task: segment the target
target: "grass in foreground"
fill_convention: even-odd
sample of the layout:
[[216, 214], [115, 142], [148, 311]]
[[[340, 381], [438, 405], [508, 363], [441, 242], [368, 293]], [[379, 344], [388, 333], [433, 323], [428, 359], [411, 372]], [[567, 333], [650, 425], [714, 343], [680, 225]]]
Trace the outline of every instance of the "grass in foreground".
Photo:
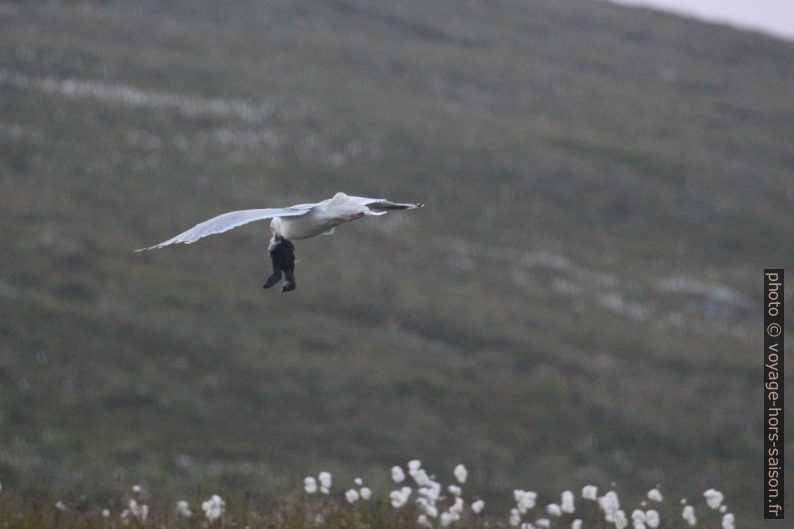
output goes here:
[[635, 529], [710, 528], [735, 529], [735, 517], [728, 510], [721, 492], [710, 488], [702, 494], [705, 506], [667, 499], [658, 488], [651, 489], [634, 509], [622, 505], [614, 486], [600, 494], [597, 486], [587, 485], [577, 494], [570, 490], [562, 491], [559, 501], [542, 506], [535, 491], [519, 489], [513, 491], [514, 506], [507, 513], [489, 512], [484, 500], [463, 490], [469, 473], [462, 464], [454, 468], [452, 482], [446, 486], [423, 468], [418, 460], [408, 462], [407, 470], [400, 466], [393, 467], [390, 474], [395, 487], [386, 497], [376, 494], [357, 477], [349, 487], [334, 487], [332, 474], [326, 472], [304, 478], [304, 494], [292, 494], [268, 503], [260, 504], [249, 495], [224, 499], [218, 495], [192, 502], [181, 500], [171, 503], [154, 497], [140, 486], [134, 486], [124, 497], [102, 506], [83, 501], [56, 502], [9, 493], [0, 495], [0, 527], [12, 529], [51, 527], [79, 528], [150, 527], [162, 528], [227, 527], [280, 529], [305, 529], [376, 528], [380, 529], [516, 527], [522, 529], [581, 529], [596, 528]]

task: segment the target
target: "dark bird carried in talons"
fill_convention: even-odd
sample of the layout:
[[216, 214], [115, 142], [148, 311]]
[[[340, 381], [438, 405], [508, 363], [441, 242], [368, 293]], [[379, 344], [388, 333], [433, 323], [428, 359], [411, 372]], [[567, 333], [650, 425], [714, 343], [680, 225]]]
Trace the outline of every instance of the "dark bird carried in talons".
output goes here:
[[310, 238], [324, 233], [332, 234], [337, 226], [369, 215], [376, 216], [383, 215], [393, 210], [421, 208], [424, 204], [398, 203], [383, 199], [350, 196], [340, 192], [332, 198], [316, 203], [299, 204], [285, 208], [272, 208], [243, 210], [226, 213], [205, 221], [182, 233], [161, 243], [137, 250], [138, 252], [162, 248], [174, 244], [191, 244], [204, 237], [225, 232], [242, 225], [261, 220], [272, 219], [270, 226], [272, 236], [268, 248], [274, 270], [262, 288], [271, 288], [284, 279], [283, 292], [296, 290], [295, 267], [295, 245], [290, 241]]

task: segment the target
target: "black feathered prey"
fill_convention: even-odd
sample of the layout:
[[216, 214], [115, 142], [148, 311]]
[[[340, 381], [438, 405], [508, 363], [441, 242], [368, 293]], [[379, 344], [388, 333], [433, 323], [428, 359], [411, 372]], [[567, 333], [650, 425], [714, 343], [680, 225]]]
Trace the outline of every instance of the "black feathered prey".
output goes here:
[[285, 279], [282, 292], [294, 291], [296, 287], [296, 282], [294, 274], [295, 263], [294, 246], [292, 242], [287, 239], [279, 238], [272, 242], [269, 251], [271, 257], [273, 272], [262, 287], [266, 289], [273, 287], [282, 279], [282, 272]]

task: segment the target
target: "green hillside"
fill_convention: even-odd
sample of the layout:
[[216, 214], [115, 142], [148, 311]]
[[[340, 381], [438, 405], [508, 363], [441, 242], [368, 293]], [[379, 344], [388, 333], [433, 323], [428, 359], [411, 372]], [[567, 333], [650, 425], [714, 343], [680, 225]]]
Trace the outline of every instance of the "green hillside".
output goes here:
[[[741, 519], [758, 522], [761, 498], [761, 268], [794, 264], [794, 43], [681, 18], [585, 0], [332, 2], [147, 0], [0, 4], [0, 479], [4, 488], [103, 498], [140, 481], [150, 490], [176, 494], [208, 487], [249, 490], [261, 496], [296, 487], [305, 472], [332, 469], [341, 480], [358, 474], [375, 483], [391, 465], [416, 457], [437, 469], [464, 462], [473, 470], [471, 488], [497, 501], [516, 486], [550, 493], [592, 482], [642, 492], [655, 485], [692, 497], [711, 486], [723, 489]], [[156, 243], [223, 211], [316, 201], [340, 192], [428, 204], [426, 208], [342, 226], [333, 236], [298, 242], [298, 291], [284, 295], [259, 288], [269, 273], [267, 222], [191, 245], [135, 255], [133, 249]]]

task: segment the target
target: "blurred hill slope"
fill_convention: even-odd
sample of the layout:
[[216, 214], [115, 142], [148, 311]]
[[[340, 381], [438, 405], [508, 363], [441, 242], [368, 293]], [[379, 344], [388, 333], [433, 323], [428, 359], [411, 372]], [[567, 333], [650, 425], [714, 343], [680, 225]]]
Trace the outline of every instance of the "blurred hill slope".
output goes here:
[[[792, 263], [794, 226], [794, 47], [791, 43], [662, 14], [585, 1], [415, 3], [401, 2], [87, 2], [41, 5], [3, 4], [0, 10], [0, 220], [4, 240], [0, 260], [0, 479], [8, 486], [82, 492], [109, 491], [143, 479], [159, 490], [181, 491], [208, 482], [269, 492], [319, 467], [370, 476], [412, 456], [444, 469], [461, 460], [476, 470], [474, 487], [492, 495], [520, 485], [551, 492], [592, 482], [618, 482], [640, 491], [661, 482], [691, 495], [716, 485], [754, 509], [761, 444], [758, 359], [761, 268]], [[251, 226], [189, 246], [140, 255], [131, 253], [223, 211], [319, 200], [337, 191], [427, 203], [427, 209], [344, 226], [334, 236], [298, 243], [298, 292], [285, 296], [259, 289], [267, 274], [267, 224]]]

